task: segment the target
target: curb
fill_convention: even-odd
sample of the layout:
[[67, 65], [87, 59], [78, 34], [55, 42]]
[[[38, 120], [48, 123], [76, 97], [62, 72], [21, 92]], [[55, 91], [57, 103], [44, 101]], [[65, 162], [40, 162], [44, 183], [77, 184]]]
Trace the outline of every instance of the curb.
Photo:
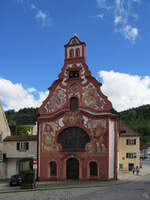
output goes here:
[[[56, 190], [67, 189], [65, 190], [72, 189], [85, 188], [100, 187], [110, 187], [112, 186], [125, 184], [129, 182], [130, 181], [122, 181], [118, 180], [118, 181], [114, 183], [115, 182], [110, 182], [107, 184], [108, 183], [101, 185], [88, 185], [72, 186], [68, 186], [52, 187], [54, 186], [50, 187], [46, 187], [40, 188], [41, 187], [37, 188], [39, 187], [32, 189], [24, 189], [18, 188], [20, 189], [10, 190], [0, 191], [0, 194], [9, 193], [25, 192], [36, 191], [51, 190]], [[111, 184], [112, 183], [114, 184]]]

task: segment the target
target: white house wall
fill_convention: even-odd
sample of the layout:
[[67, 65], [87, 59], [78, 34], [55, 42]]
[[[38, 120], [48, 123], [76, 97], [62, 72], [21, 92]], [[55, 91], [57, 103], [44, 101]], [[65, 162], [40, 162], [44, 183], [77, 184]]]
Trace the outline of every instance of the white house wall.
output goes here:
[[7, 159], [12, 158], [26, 158], [30, 157], [30, 155], [34, 154], [36, 157], [37, 153], [37, 141], [28, 141], [29, 143], [29, 149], [26, 151], [19, 151], [16, 149], [17, 143], [17, 141], [8, 141], [4, 143], [4, 152], [6, 153]]
[[16, 164], [17, 160], [18, 159], [8, 159], [7, 166], [7, 178], [9, 178], [13, 175], [17, 174], [17, 162]]
[[7, 168], [5, 167], [7, 167], [6, 163], [2, 162], [0, 162], [0, 180], [1, 180], [6, 178]]

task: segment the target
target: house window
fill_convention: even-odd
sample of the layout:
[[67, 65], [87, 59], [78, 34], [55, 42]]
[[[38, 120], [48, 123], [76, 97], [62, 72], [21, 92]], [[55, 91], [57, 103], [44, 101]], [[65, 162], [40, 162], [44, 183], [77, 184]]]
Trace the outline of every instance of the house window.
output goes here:
[[126, 130], [120, 130], [120, 133], [126, 133]]
[[95, 162], [90, 162], [90, 176], [97, 176], [97, 163]]
[[53, 162], [50, 162], [50, 176], [57, 176], [57, 165], [55, 161], [51, 161]]
[[70, 71], [69, 74], [69, 78], [78, 78], [79, 76], [79, 71], [75, 70], [74, 71]]
[[127, 139], [126, 141], [126, 145], [136, 145], [136, 139]]
[[78, 98], [76, 97], [72, 97], [70, 100], [70, 111], [72, 112], [78, 110]]
[[121, 162], [119, 165], [120, 170], [121, 169], [123, 169], [123, 164]]
[[0, 132], [0, 142], [2, 142], [2, 134]]
[[27, 142], [17, 142], [16, 147], [17, 150], [20, 151], [27, 151], [29, 148], [29, 143]]
[[133, 153], [126, 153], [126, 158], [133, 159], [137, 157], [135, 152]]

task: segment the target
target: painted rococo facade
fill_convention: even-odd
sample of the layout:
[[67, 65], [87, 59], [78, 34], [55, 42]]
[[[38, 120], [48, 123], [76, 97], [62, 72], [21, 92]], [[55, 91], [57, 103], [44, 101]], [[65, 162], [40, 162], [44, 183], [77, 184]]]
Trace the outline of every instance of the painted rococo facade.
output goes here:
[[58, 78], [49, 89], [49, 94], [39, 109], [39, 113], [40, 115], [38, 119], [39, 128], [38, 169], [38, 176], [39, 180], [56, 180], [77, 179], [81, 180], [96, 179], [105, 180], [117, 178], [117, 141], [119, 129], [118, 120], [119, 122], [118, 116], [111, 113], [112, 105], [110, 101], [102, 93], [100, 89], [101, 85], [91, 74], [85, 61], [85, 43], [80, 41], [75, 34], [65, 46], [65, 56], [64, 65]]

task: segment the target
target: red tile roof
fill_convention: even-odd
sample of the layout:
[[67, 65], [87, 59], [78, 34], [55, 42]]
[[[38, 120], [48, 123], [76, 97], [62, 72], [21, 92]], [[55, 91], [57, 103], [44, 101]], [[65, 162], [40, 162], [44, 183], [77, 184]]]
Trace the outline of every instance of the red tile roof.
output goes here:
[[129, 136], [139, 136], [141, 135], [137, 132], [128, 127], [124, 122], [120, 121], [120, 134], [118, 134], [122, 137]]
[[37, 135], [26, 136], [22, 135], [15, 135], [11, 136], [7, 136], [4, 140], [4, 142], [7, 141], [36, 141], [37, 139]]
[[143, 144], [140, 148], [141, 150], [146, 149], [148, 149], [150, 146], [150, 144]]

